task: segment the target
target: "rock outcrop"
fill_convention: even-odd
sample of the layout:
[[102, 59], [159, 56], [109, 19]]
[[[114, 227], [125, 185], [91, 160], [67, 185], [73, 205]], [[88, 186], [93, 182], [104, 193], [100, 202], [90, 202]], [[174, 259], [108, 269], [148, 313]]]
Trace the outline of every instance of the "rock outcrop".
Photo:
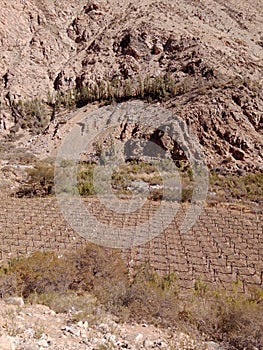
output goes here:
[[[26, 101], [38, 98], [43, 101], [52, 100], [52, 96], [73, 89], [79, 91], [86, 86], [101, 82], [113, 82], [140, 81], [146, 78], [168, 75], [176, 84], [176, 93], [162, 104], [186, 121], [204, 148], [210, 167], [219, 171], [262, 171], [262, 135], [263, 113], [262, 86], [262, 62], [263, 58], [261, 24], [263, 19], [259, 9], [261, 1], [242, 0], [237, 4], [233, 1], [189, 1], [177, 2], [141, 0], [130, 3], [116, 0], [106, 1], [65, 1], [61, 3], [47, 1], [19, 0], [11, 2], [0, 0], [1, 9], [0, 20], [0, 43], [1, 47], [0, 66], [0, 136], [18, 136], [22, 142], [27, 136], [26, 130], [37, 128], [42, 131], [53, 121], [59, 123], [56, 113], [49, 111], [47, 117], [43, 117], [47, 110], [41, 109], [36, 99], [33, 106], [26, 104], [27, 112], [35, 118], [34, 125], [29, 121], [22, 118], [22, 105]], [[19, 108], [14, 109], [14, 102]], [[67, 119], [71, 119], [70, 111]]]
[[[121, 324], [117, 323], [113, 316], [107, 314], [99, 315], [91, 322], [84, 320], [76, 321], [72, 321], [73, 313], [71, 311], [64, 313], [57, 313], [43, 305], [26, 305], [22, 307], [7, 304], [1, 300], [0, 317], [0, 338], [1, 350], [41, 350], [45, 349], [56, 350], [66, 350], [125, 349], [135, 350], [144, 349], [156, 349], [175, 350], [173, 349], [188, 350], [196, 348], [202, 350], [213, 349], [209, 343], [202, 341], [183, 333], [178, 332], [166, 331], [148, 324], [127, 323]], [[214, 343], [220, 349], [218, 344]]]

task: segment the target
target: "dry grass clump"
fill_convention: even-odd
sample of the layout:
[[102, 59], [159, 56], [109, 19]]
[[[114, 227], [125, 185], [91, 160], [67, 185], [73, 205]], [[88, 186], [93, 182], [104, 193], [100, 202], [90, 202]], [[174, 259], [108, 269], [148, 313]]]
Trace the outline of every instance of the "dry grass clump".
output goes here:
[[23, 296], [25, 298], [29, 297], [32, 293], [40, 294], [50, 292], [65, 292], [70, 286], [74, 272], [71, 265], [65, 268], [65, 261], [59, 259], [55, 253], [46, 253], [36, 252], [29, 257], [12, 260], [9, 264], [9, 266], [1, 269], [0, 288], [7, 283], [5, 282], [11, 279], [13, 280], [13, 288], [9, 290], [2, 290], [2, 295], [6, 296], [9, 294], [15, 294]]
[[93, 324], [102, 323], [105, 316], [105, 310], [102, 304], [101, 305], [95, 296], [87, 292], [78, 292], [70, 290], [63, 293], [54, 292], [50, 292], [42, 294], [32, 293], [27, 299], [28, 302], [32, 304], [39, 304], [46, 305], [50, 308], [57, 313], [65, 313], [70, 314], [72, 322], [87, 321], [89, 325]]
[[0, 292], [2, 297], [13, 295], [23, 296], [28, 302], [36, 302], [46, 304], [58, 312], [71, 312], [73, 321], [86, 320], [93, 322], [99, 321], [107, 311], [118, 317], [119, 322], [128, 321], [148, 322], [161, 327], [169, 327], [178, 329], [186, 333], [225, 344], [228, 349], [236, 349], [240, 350], [254, 346], [260, 349], [263, 344], [263, 291], [255, 289], [248, 294], [239, 294], [234, 286], [232, 292], [210, 290], [201, 280], [197, 282], [193, 291], [186, 296], [179, 290], [175, 275], [160, 276], [147, 264], [134, 268], [132, 276], [128, 274], [126, 266], [117, 250], [108, 249], [89, 244], [83, 249], [58, 258], [54, 253], [36, 253], [29, 257], [11, 261], [9, 265], [0, 269]]

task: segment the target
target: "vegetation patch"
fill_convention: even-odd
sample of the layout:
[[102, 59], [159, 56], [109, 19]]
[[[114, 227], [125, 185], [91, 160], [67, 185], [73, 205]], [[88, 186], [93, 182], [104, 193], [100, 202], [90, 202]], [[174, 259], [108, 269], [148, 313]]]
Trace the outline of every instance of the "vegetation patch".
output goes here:
[[230, 199], [243, 200], [249, 200], [257, 202], [263, 202], [263, 173], [253, 173], [245, 175], [222, 175], [211, 172], [210, 177], [210, 186], [211, 190], [216, 192], [219, 196], [223, 196], [226, 200]]
[[232, 292], [210, 289], [201, 279], [196, 281], [195, 287], [187, 296], [178, 288], [177, 277], [173, 273], [162, 276], [156, 273], [152, 267], [146, 263], [136, 267], [129, 273], [119, 251], [103, 248], [89, 243], [85, 248], [59, 257], [53, 253], [35, 253], [29, 257], [13, 260], [0, 270], [0, 293], [3, 298], [13, 295], [23, 296], [28, 303], [43, 303], [58, 312], [72, 312], [72, 318], [77, 322], [81, 320], [88, 320], [95, 323], [104, 312], [109, 312], [116, 316], [120, 322], [130, 321], [147, 322], [162, 327], [169, 327], [178, 329], [186, 333], [198, 335], [206, 340], [212, 339], [225, 345], [230, 349], [242, 350], [252, 345], [260, 349], [263, 344], [263, 293], [261, 289], [252, 288], [248, 294], [239, 293], [238, 284], [233, 286]]
[[[174, 169], [168, 168], [158, 169], [155, 162], [131, 161], [117, 166], [113, 171], [111, 177], [111, 187], [116, 196], [125, 197], [129, 197], [135, 192], [139, 193], [147, 190], [147, 196], [149, 200], [159, 200], [163, 198], [164, 192], [163, 180], [175, 177]], [[45, 196], [54, 194], [54, 163], [50, 160], [38, 162], [33, 167], [27, 170], [27, 182], [16, 192], [16, 196], [23, 197]], [[67, 183], [68, 171], [72, 165], [66, 162], [61, 165], [61, 174], [57, 174], [57, 179], [62, 185], [60, 190], [67, 192], [78, 191], [81, 196], [91, 196], [97, 193], [103, 193], [103, 188], [94, 187], [94, 171], [95, 167], [102, 167], [102, 174], [105, 166], [82, 162], [78, 163], [77, 178], [77, 188], [71, 188]], [[179, 188], [178, 199], [181, 191], [181, 199], [183, 202], [191, 200], [193, 189], [193, 180], [191, 171], [180, 171], [181, 178], [182, 189]], [[175, 198], [166, 196], [166, 199], [175, 200]], [[103, 177], [101, 180], [104, 181]]]
[[[111, 186], [113, 191], [117, 196], [124, 197], [128, 197], [132, 195], [133, 191], [141, 191], [143, 186], [149, 189], [148, 199], [153, 200], [159, 200], [163, 198], [163, 175], [166, 179], [174, 176], [174, 170], [169, 168], [165, 169], [158, 169], [154, 162], [132, 161], [120, 165], [114, 169], [111, 178]], [[240, 175], [221, 175], [211, 171], [209, 179], [209, 190], [224, 201], [247, 201], [263, 202], [263, 174], [259, 173]], [[36, 163], [33, 168], [29, 168], [27, 171], [28, 176], [27, 181], [15, 194], [20, 197], [25, 196], [29, 197], [38, 196], [45, 196], [54, 194], [54, 165], [52, 160], [46, 160]], [[96, 191], [102, 191], [104, 189], [94, 188], [94, 170], [96, 166], [104, 166], [84, 162], [80, 162], [78, 166], [77, 179], [77, 189], [81, 196], [87, 196], [96, 195]], [[181, 201], [186, 202], [191, 200], [194, 186], [192, 170], [186, 167], [179, 167], [178, 170], [181, 181]], [[63, 178], [67, 178], [67, 168], [70, 164], [65, 164]], [[66, 182], [61, 180], [65, 185], [63, 190], [66, 192], [74, 189], [68, 188]], [[212, 198], [210, 195], [208, 199]]]
[[23, 102], [22, 100], [14, 101], [16, 100], [9, 101], [9, 106], [12, 112], [13, 118], [14, 116], [15, 126], [11, 128], [10, 132], [12, 137], [17, 132], [19, 128], [29, 130], [33, 135], [37, 134], [43, 130], [46, 126], [50, 120], [49, 115], [50, 111], [50, 107], [45, 103], [38, 98], [37, 98]]
[[133, 79], [129, 78], [125, 79], [116, 78], [112, 80], [107, 79], [95, 81], [77, 88], [73, 88], [66, 91], [48, 92], [46, 98], [42, 99], [36, 98], [24, 101], [20, 100], [16, 101], [9, 98], [9, 108], [13, 115], [15, 124], [10, 131], [10, 136], [14, 137], [20, 128], [29, 130], [34, 135], [42, 132], [50, 121], [54, 120], [57, 114], [61, 112], [82, 107], [90, 103], [98, 102], [101, 105], [123, 102], [132, 99], [139, 99], [152, 103], [168, 101], [185, 94], [191, 93], [191, 100], [195, 96], [204, 95], [211, 92], [211, 90], [224, 90], [242, 87], [250, 90], [256, 98], [261, 92], [261, 84], [248, 78], [233, 77], [229, 79], [222, 77], [214, 77], [208, 80], [200, 77], [195, 78], [188, 76], [182, 79], [177, 79], [170, 72], [156, 76], [138, 76]]

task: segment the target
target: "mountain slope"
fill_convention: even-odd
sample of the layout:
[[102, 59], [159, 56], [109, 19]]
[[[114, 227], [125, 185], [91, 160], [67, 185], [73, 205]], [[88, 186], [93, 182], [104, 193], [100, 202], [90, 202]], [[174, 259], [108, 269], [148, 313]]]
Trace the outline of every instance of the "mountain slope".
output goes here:
[[[262, 128], [263, 120], [262, 79], [263, 57], [263, 33], [261, 28], [263, 21], [262, 2], [248, 0], [236, 1], [213, 0], [155, 1], [145, 0], [129, 2], [112, 0], [90, 1], [68, 1], [58, 2], [25, 0], [10, 2], [1, 0], [0, 27], [1, 58], [0, 63], [0, 95], [1, 103], [0, 116], [2, 135], [7, 136], [10, 131], [18, 133], [21, 139], [25, 136], [27, 125], [22, 126], [20, 115], [12, 111], [12, 104], [20, 104], [37, 97], [46, 101], [60, 92], [64, 93], [70, 89], [81, 91], [84, 87], [101, 82], [135, 82], [153, 77], [169, 75], [179, 89], [176, 94], [162, 100], [164, 106], [171, 108], [189, 124], [203, 146], [210, 167], [230, 171], [242, 170], [249, 171], [262, 170]], [[40, 123], [40, 132], [54, 117], [49, 110], [44, 108], [42, 112], [48, 113], [45, 121]], [[46, 138], [40, 134], [37, 138]]]

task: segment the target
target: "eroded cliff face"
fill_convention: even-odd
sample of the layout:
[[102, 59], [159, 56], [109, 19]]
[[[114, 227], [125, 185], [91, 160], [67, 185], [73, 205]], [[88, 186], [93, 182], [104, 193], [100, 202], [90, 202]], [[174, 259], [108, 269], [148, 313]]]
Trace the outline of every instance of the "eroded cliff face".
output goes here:
[[0, 38], [1, 42], [1, 60], [0, 64], [2, 99], [7, 92], [18, 98], [38, 96], [46, 97], [47, 90], [68, 88], [87, 83], [90, 79], [123, 78], [132, 77], [137, 74], [146, 74], [155, 75], [168, 71], [182, 75], [192, 75], [200, 73], [204, 78], [208, 78], [216, 70], [228, 76], [239, 74], [258, 81], [262, 75], [262, 36], [260, 25], [263, 16], [258, 10], [261, 1], [241, 1], [238, 5], [234, 2], [214, 1], [182, 1], [137, 1], [130, 3], [126, 1], [66, 1], [60, 2], [43, 0], [39, 1], [25, 0], [9, 2], [1, 0]]
[[[263, 36], [261, 28], [263, 17], [260, 11], [261, 1], [244, 0], [239, 2], [218, 0], [188, 1], [134, 1], [130, 3], [126, 1], [33, 1], [1, 1], [0, 26], [0, 101], [1, 136], [9, 137], [10, 130], [20, 137], [19, 142], [24, 146], [28, 137], [27, 126], [21, 124], [19, 114], [13, 114], [10, 104], [14, 101], [18, 103], [38, 97], [44, 101], [51, 95], [71, 89], [79, 89], [95, 82], [108, 81], [124, 82], [128, 80], [132, 81], [168, 74], [179, 87], [175, 95], [162, 102], [163, 106], [170, 109], [187, 123], [202, 145], [210, 168], [232, 171], [249, 171], [262, 170], [262, 143], [263, 103], [261, 86], [262, 82]], [[44, 135], [42, 129], [31, 143], [46, 144], [52, 149], [55, 141], [48, 134], [52, 128], [61, 129], [63, 135], [72, 124], [60, 124], [60, 116], [49, 113], [43, 125], [50, 127]], [[72, 112], [67, 112], [66, 121], [72, 118]]]

